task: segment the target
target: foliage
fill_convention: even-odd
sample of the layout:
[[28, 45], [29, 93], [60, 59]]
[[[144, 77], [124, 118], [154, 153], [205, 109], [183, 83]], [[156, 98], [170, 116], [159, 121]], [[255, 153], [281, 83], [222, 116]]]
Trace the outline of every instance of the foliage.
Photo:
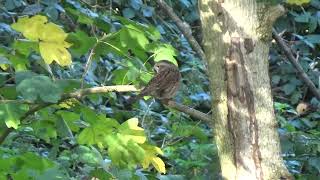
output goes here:
[[[210, 111], [210, 98], [207, 79], [204, 73], [205, 68], [176, 26], [157, 6], [155, 1], [127, 0], [99, 1], [53, 0], [0, 0], [0, 99], [8, 101], [0, 105], [0, 135], [7, 127], [15, 129], [0, 146], [0, 178], [24, 179], [28, 177], [32, 179], [89, 179], [95, 177], [101, 179], [219, 179], [219, 167], [216, 148], [212, 138], [212, 130], [200, 122], [194, 121], [186, 115], [165, 107], [152, 99], [142, 100], [126, 110], [124, 104], [130, 93], [111, 93], [85, 96], [80, 99], [63, 100], [64, 95], [80, 89], [106, 85], [116, 85], [131, 84], [142, 87], [152, 78], [152, 64], [162, 59], [167, 59], [178, 65], [183, 78], [176, 101], [189, 105], [204, 112]], [[282, 54], [276, 44], [272, 44], [270, 55], [270, 72], [283, 154], [288, 168], [298, 179], [315, 179], [319, 174], [320, 155], [319, 111], [313, 110], [319, 108], [319, 103], [313, 96], [298, 77], [294, 69]], [[319, 14], [320, 0], [288, 1], [273, 0], [269, 1], [259, 0], [258, 2], [275, 4], [283, 2], [287, 10], [287, 14], [278, 20], [275, 27], [283, 36], [294, 51], [299, 53], [299, 61], [313, 82], [319, 86]], [[190, 24], [194, 35], [200, 43], [201, 37], [196, 0], [166, 1], [174, 8], [177, 15]], [[312, 109], [302, 115], [295, 107], [302, 103], [308, 103]], [[44, 105], [34, 113], [27, 114], [38, 105]]]
[[[317, 110], [320, 106], [319, 102], [311, 93], [305, 85], [299, 78], [295, 70], [292, 66], [279, 51], [277, 47], [273, 46], [270, 55], [270, 66], [274, 98], [276, 102], [275, 107], [280, 127], [279, 129], [281, 141], [281, 145], [288, 169], [295, 175], [297, 179], [317, 179], [319, 172], [320, 139], [319, 132], [320, 125], [319, 120], [320, 114]], [[287, 6], [288, 11], [287, 15], [280, 18], [275, 25], [278, 32], [283, 32], [283, 37], [286, 38], [293, 51], [299, 54], [299, 62], [312, 81], [319, 87], [318, 77], [319, 61], [318, 55], [319, 47], [319, 19], [318, 12], [320, 8], [320, 1], [316, 0], [312, 0], [309, 4], [303, 4], [303, 7], [299, 7], [303, 2], [307, 3], [310, 1], [287, 1], [293, 4]], [[308, 106], [308, 110], [301, 113], [299, 106], [305, 102]]]
[[[131, 110], [125, 109], [124, 103], [129, 94], [114, 93], [89, 95], [78, 99], [65, 99], [66, 94], [84, 88], [106, 85], [118, 85], [131, 84], [142, 87], [152, 78], [152, 63], [166, 59], [179, 66], [184, 77], [193, 81], [185, 81], [177, 97], [177, 101], [194, 105], [204, 111], [209, 111], [208, 81], [204, 74], [204, 67], [191, 49], [185, 38], [180, 36], [174, 23], [165, 20], [156, 13], [154, 1], [147, 4], [139, 0], [130, 0], [107, 2], [76, 1], [72, 0], [60, 1], [53, 0], [29, 1], [24, 0], [18, 1], [1, 0], [0, 5], [0, 92], [3, 102], [0, 106], [0, 115], [3, 120], [0, 125], [0, 134], [4, 134], [5, 127], [15, 129], [0, 146], [0, 177], [40, 179], [46, 178], [57, 179], [87, 179], [95, 177], [101, 179], [117, 178], [122, 179], [137, 179], [156, 178], [160, 179], [189, 177], [210, 174], [209, 165], [217, 156], [209, 137], [210, 131], [207, 126], [195, 127], [200, 123], [186, 123], [180, 126], [174, 121], [190, 121], [191, 118], [179, 112], [169, 110], [157, 102], [149, 100], [134, 104]], [[196, 2], [181, 1], [174, 6], [181, 8], [182, 13], [189, 14], [187, 20], [195, 23], [199, 16], [191, 10], [196, 8]], [[184, 139], [190, 140], [190, 143], [179, 143]], [[187, 151], [189, 155], [178, 152], [182, 150]], [[217, 176], [218, 172], [210, 176]], [[203, 157], [196, 161], [199, 156]]]

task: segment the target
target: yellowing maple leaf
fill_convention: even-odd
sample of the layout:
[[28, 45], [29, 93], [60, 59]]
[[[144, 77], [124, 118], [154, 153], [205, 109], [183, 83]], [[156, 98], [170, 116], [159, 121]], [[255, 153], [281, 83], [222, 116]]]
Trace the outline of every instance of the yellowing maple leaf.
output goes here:
[[144, 129], [138, 126], [138, 119], [136, 118], [132, 118], [123, 123], [121, 125], [119, 128], [119, 132], [122, 136], [122, 139], [126, 141], [124, 142], [127, 143], [127, 141], [132, 140], [137, 143], [142, 144], [146, 141], [146, 137], [144, 133]]
[[150, 163], [155, 167], [158, 172], [162, 173], [166, 173], [165, 165], [161, 158], [157, 157], [157, 153], [158, 154], [162, 155], [163, 153], [161, 149], [155, 146], [144, 144], [141, 147], [144, 149], [146, 154], [144, 159], [142, 163], [143, 168], [145, 169], [149, 167]]
[[59, 65], [64, 66], [69, 66], [72, 62], [70, 53], [65, 49], [71, 46], [71, 44], [66, 42], [65, 40], [68, 34], [63, 31], [59, 26], [53, 23], [47, 23], [47, 19], [45, 16], [37, 15], [30, 18], [26, 17], [20, 18], [17, 23], [11, 24], [12, 28], [22, 33], [26, 38], [30, 40], [39, 42], [39, 47], [40, 53], [46, 64], [50, 64], [55, 60]]

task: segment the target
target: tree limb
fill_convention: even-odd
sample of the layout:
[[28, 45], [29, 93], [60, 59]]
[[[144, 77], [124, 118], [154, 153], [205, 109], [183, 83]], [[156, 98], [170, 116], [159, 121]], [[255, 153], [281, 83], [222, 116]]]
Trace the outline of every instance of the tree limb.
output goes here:
[[[104, 93], [113, 92], [132, 92], [139, 91], [135, 86], [131, 85], [117, 85], [115, 86], [106, 86], [81, 89], [74, 92], [68, 93], [63, 94], [61, 99], [60, 99], [58, 103], [60, 103], [73, 98], [80, 99], [88, 95]], [[188, 107], [181, 104], [179, 104], [173, 101], [169, 101], [168, 106], [172, 108], [185, 113], [191, 116], [192, 117], [202, 120], [209, 124], [211, 120], [210, 116], [203, 113], [194, 109]], [[29, 115], [31, 115], [40, 110], [56, 103], [41, 103], [43, 104], [38, 104], [36, 105], [24, 114], [20, 119], [20, 121], [24, 121]], [[2, 144], [7, 136], [15, 129], [11, 128], [6, 128], [3, 133], [0, 137], [0, 144]], [[0, 103], [4, 103], [8, 100], [1, 100]], [[31, 103], [27, 101], [26, 101], [27, 103]], [[22, 104], [24, 101], [21, 101]]]
[[193, 48], [203, 61], [205, 63], [206, 63], [206, 59], [205, 54], [201, 47], [194, 37], [193, 38], [192, 33], [189, 25], [187, 25], [187, 23], [182, 21], [174, 12], [174, 10], [163, 0], [157, 0], [157, 2], [162, 9], [163, 10], [168, 14], [171, 19], [175, 22], [179, 29], [186, 38], [190, 44], [192, 48]]
[[196, 118], [203, 121], [208, 124], [208, 125], [212, 123], [212, 119], [211, 116], [199, 111], [189, 107], [182, 104], [179, 104], [174, 101], [169, 101], [168, 104], [168, 106], [179, 111], [189, 115], [192, 117]]
[[307, 86], [316, 97], [319, 101], [320, 99], [320, 93], [319, 91], [314, 84], [310, 79], [301, 66], [298, 62], [298, 59], [295, 58], [291, 50], [288, 46], [278, 34], [274, 28], [272, 31], [273, 37], [277, 43], [288, 59], [295, 68], [300, 78]]

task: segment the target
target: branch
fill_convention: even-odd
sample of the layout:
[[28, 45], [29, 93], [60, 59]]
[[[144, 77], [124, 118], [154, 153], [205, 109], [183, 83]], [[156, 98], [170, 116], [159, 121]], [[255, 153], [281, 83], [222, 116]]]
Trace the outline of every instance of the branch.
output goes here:
[[[202, 49], [198, 42], [196, 40], [192, 35], [190, 28], [190, 26], [185, 22], [184, 22], [175, 14], [173, 9], [163, 0], [157, 0], [157, 2], [164, 11], [168, 14], [171, 19], [175, 22], [179, 29], [186, 38], [190, 44], [191, 46], [196, 52], [205, 63], [206, 61], [205, 62], [206, 59], [205, 54]], [[207, 65], [206, 67], [208, 67]]]
[[291, 50], [283, 40], [278, 34], [274, 28], [272, 31], [273, 37], [277, 43], [288, 59], [295, 68], [299, 76], [302, 80], [316, 97], [319, 101], [320, 99], [320, 93], [314, 84], [307, 75], [304, 71], [300, 64], [298, 63], [298, 59], [295, 58]]
[[212, 124], [212, 120], [211, 116], [208, 115], [204, 113], [189, 107], [181, 104], [179, 104], [173, 101], [169, 101], [168, 104], [168, 106], [181, 112], [183, 112], [191, 116], [192, 117], [196, 118], [203, 121], [209, 125]]
[[[68, 93], [63, 94], [61, 99], [60, 99], [58, 103], [60, 103], [72, 98], [80, 99], [88, 95], [94, 94], [98, 94], [112, 92], [131, 92], [140, 91], [132, 85], [118, 85], [116, 86], [106, 86], [81, 89], [74, 92]], [[209, 124], [211, 123], [211, 117], [208, 115], [194, 109], [188, 107], [181, 104], [177, 104], [177, 103], [173, 101], [169, 101], [168, 106], [172, 108], [185, 113], [191, 116], [192, 117], [202, 120]], [[24, 114], [20, 119], [21, 122], [25, 120], [29, 115], [31, 115], [40, 110], [56, 103], [42, 103], [44, 104], [40, 104], [36, 105]], [[1, 145], [9, 134], [11, 132], [15, 129], [11, 128], [6, 128], [4, 132], [0, 137], [0, 143]], [[7, 101], [10, 102], [10, 100], [1, 100], [0, 103], [3, 103]], [[25, 101], [20, 101], [22, 103]], [[26, 101], [26, 102], [31, 103], [27, 101]]]
[[[137, 91], [139, 90], [132, 85], [120, 85], [116, 86], [106, 86], [81, 89], [71, 93], [67, 93], [63, 94], [61, 99], [60, 99], [58, 103], [60, 103], [72, 98], [74, 98], [79, 99], [83, 97], [91, 94], [95, 94], [111, 92], [130, 92]], [[42, 103], [44, 104], [40, 104], [36, 105], [31, 109], [24, 114], [20, 119], [20, 121], [24, 121], [28, 116], [33, 114], [38, 111], [51, 105], [56, 104], [54, 103]], [[3, 133], [0, 137], [0, 144], [2, 144], [6, 138], [14, 129], [12, 128], [6, 128]], [[9, 100], [1, 100], [0, 103], [4, 103]], [[21, 101], [18, 103], [22, 103], [25, 101]]]

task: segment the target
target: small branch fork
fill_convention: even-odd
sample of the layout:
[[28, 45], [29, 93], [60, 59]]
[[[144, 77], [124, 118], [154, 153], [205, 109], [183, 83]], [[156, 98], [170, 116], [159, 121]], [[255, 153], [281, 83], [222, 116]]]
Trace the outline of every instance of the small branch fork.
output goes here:
[[[67, 93], [63, 94], [61, 99], [60, 99], [58, 103], [61, 103], [69, 99], [75, 98], [76, 99], [80, 99], [88, 95], [95, 94], [107, 93], [112, 92], [135, 92], [140, 91], [132, 85], [117, 85], [115, 86], [107, 86], [97, 87], [82, 89], [69, 93]], [[168, 107], [172, 108], [185, 113], [197, 119], [204, 121], [204, 122], [209, 124], [211, 121], [211, 116], [203, 113], [197, 110], [193, 109], [181, 104], [179, 104], [173, 101], [169, 101], [168, 103]], [[21, 123], [23, 121], [29, 116], [40, 110], [56, 103], [45, 103], [41, 104], [36, 104], [20, 118]], [[6, 128], [3, 133], [0, 137], [0, 145], [3, 143], [6, 138], [14, 129], [12, 128]], [[31, 102], [22, 100], [23, 101], [15, 100], [0, 100], [0, 104], [3, 103], [13, 103], [28, 104], [32, 104]]]
[[283, 37], [280, 37], [275, 29], [273, 29], [272, 32], [273, 37], [277, 43], [292, 65], [293, 65], [297, 72], [300, 78], [307, 86], [318, 100], [320, 101], [320, 93], [319, 91], [314, 84], [310, 79], [301, 66], [298, 61], [299, 57], [299, 55], [295, 56], [297, 57], [295, 58], [291, 50], [287, 44], [286, 44], [282, 38]]

